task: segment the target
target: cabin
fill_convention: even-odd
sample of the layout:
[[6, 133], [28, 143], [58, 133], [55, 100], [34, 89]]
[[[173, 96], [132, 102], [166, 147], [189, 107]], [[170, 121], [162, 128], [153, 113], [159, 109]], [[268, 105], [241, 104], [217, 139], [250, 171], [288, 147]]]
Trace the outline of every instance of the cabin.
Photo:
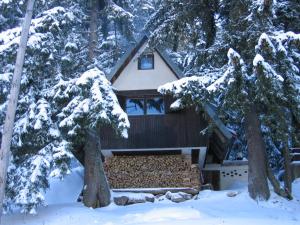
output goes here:
[[[128, 139], [119, 138], [110, 127], [102, 127], [101, 132], [102, 153], [105, 159], [104, 167], [110, 184], [113, 189], [148, 188], [193, 188], [199, 190], [206, 184], [211, 185], [213, 189], [219, 189], [226, 188], [231, 179], [246, 179], [247, 165], [224, 164], [233, 136], [219, 118], [213, 106], [204, 104], [204, 112], [199, 113], [193, 108], [171, 111], [170, 106], [174, 101], [171, 96], [162, 96], [157, 91], [159, 86], [169, 82], [175, 81], [183, 77], [181, 70], [175, 65], [162, 48], [158, 47], [152, 49], [147, 46], [148, 37], [144, 36], [126, 52], [112, 71], [108, 78], [111, 82], [121, 105], [128, 115], [130, 123], [129, 135]], [[212, 122], [215, 128], [209, 133], [203, 134], [199, 133], [206, 128]]]

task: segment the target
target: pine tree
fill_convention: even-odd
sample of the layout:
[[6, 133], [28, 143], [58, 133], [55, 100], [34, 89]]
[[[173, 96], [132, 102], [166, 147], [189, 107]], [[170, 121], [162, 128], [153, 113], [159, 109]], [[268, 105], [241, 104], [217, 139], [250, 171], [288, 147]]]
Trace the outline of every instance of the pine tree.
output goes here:
[[[112, 15], [117, 12], [103, 7], [100, 12], [107, 17], [108, 23], [106, 40], [102, 33], [102, 29], [97, 29], [98, 35], [95, 52], [95, 60], [92, 65], [88, 59], [88, 44], [89, 40], [87, 34], [88, 29], [89, 5], [82, 1], [64, 1], [52, 0], [50, 1], [40, 1], [35, 4], [36, 12], [32, 21], [23, 72], [23, 76], [12, 142], [12, 157], [9, 168], [6, 192], [5, 207], [6, 211], [17, 205], [25, 212], [35, 212], [36, 206], [44, 204], [44, 194], [49, 185], [49, 177], [62, 177], [71, 171], [69, 164], [77, 150], [58, 124], [60, 120], [57, 116], [61, 110], [54, 99], [53, 90], [62, 80], [67, 81], [78, 78], [86, 71], [96, 66], [107, 74], [129, 44], [118, 30], [119, 39], [123, 41], [117, 47], [114, 41], [115, 32], [112, 25], [114, 20]], [[3, 124], [7, 102], [7, 97], [15, 61], [15, 52], [17, 48], [17, 41], [20, 35], [19, 19], [25, 14], [23, 8], [13, 6], [20, 1], [0, 1], [1, 8], [5, 2], [5, 7], [11, 10], [7, 15], [11, 14], [13, 18], [17, 19], [10, 25], [11, 20], [4, 20], [4, 31], [0, 33], [0, 86], [1, 90], [0, 97], [0, 124]], [[104, 22], [101, 15], [98, 19], [101, 28]], [[122, 11], [123, 9], [114, 3], [112, 7]], [[14, 17], [17, 13], [20, 8], [19, 17]], [[133, 25], [127, 20], [129, 27]], [[127, 15], [125, 9], [122, 14]], [[114, 52], [118, 48], [118, 55]]]
[[[209, 101], [215, 102], [220, 107], [223, 114], [228, 115], [231, 121], [245, 118], [245, 132], [238, 132], [248, 139], [248, 154], [250, 171], [249, 177], [262, 172], [260, 181], [250, 187], [252, 197], [267, 199], [269, 195], [266, 180], [268, 176], [278, 193], [288, 197], [290, 190], [288, 159], [288, 149], [292, 143], [296, 144], [296, 138], [294, 118], [298, 117], [299, 109], [297, 84], [299, 77], [299, 59], [293, 56], [298, 52], [297, 46], [298, 36], [292, 33], [279, 33], [274, 26], [275, 15], [278, 5], [272, 1], [251, 2], [247, 1], [230, 1], [222, 1], [220, 11], [223, 18], [221, 34], [217, 31], [215, 47], [211, 54], [216, 54], [220, 39], [224, 46], [235, 46], [242, 54], [243, 58], [233, 50], [229, 50], [228, 54], [229, 62], [226, 71], [221, 75], [224, 66], [219, 70], [208, 66], [202, 65], [197, 77], [192, 77], [182, 81], [160, 88], [161, 93], [170, 93], [179, 98], [182, 105], [191, 104], [191, 100], [200, 107], [204, 102]], [[273, 166], [277, 162], [273, 159], [285, 157], [285, 186], [287, 194], [283, 191], [270, 171], [264, 152], [266, 143], [269, 150], [268, 154], [273, 160]], [[257, 153], [257, 144], [251, 144], [252, 137], [261, 132], [263, 133], [255, 138], [254, 142], [261, 144]], [[256, 131], [247, 130], [247, 124], [252, 124], [256, 124]], [[212, 95], [208, 97], [202, 89], [203, 84]], [[273, 44], [269, 37], [263, 31], [271, 33], [276, 44]], [[292, 48], [288, 40], [287, 35], [294, 44]], [[274, 123], [274, 118], [280, 118], [279, 123]], [[207, 75], [214, 72], [215, 78]], [[200, 84], [193, 84], [197, 79]], [[251, 173], [254, 169], [258, 169], [255, 173]], [[256, 155], [261, 157], [253, 160]], [[263, 136], [265, 141], [260, 141]], [[248, 185], [253, 185], [252, 180]], [[248, 119], [253, 118], [251, 123]], [[255, 164], [259, 161], [261, 165]], [[198, 65], [193, 62], [193, 66]]]
[[15, 66], [14, 71], [12, 83], [10, 90], [10, 94], [9, 96], [7, 109], [6, 116], [3, 128], [3, 132], [2, 137], [0, 153], [1, 153], [0, 158], [0, 166], [1, 164], [0, 171], [0, 224], [1, 222], [1, 218], [5, 193], [5, 188], [7, 177], [7, 172], [9, 164], [10, 153], [12, 134], [13, 136], [13, 130], [16, 111], [18, 99], [19, 97], [20, 87], [22, 76], [22, 71], [23, 67], [26, 48], [33, 11], [35, 1], [32, 0], [27, 3], [27, 7], [24, 22], [22, 26], [21, 35]]
[[[95, 68], [89, 70], [82, 74], [80, 78], [77, 78], [66, 81], [61, 80], [54, 88], [52, 95], [57, 109], [61, 112], [57, 115], [59, 119], [59, 125], [62, 135], [71, 145], [74, 152], [79, 149], [83, 149], [85, 153], [85, 177], [84, 202], [87, 207], [94, 207], [105, 206], [110, 203], [110, 195], [102, 164], [101, 157], [100, 134], [99, 130], [102, 124], [111, 124], [118, 134], [123, 137], [127, 137], [127, 130], [129, 126], [127, 115], [122, 110], [114, 93], [110, 83], [102, 72]], [[102, 189], [109, 193], [101, 193]]]

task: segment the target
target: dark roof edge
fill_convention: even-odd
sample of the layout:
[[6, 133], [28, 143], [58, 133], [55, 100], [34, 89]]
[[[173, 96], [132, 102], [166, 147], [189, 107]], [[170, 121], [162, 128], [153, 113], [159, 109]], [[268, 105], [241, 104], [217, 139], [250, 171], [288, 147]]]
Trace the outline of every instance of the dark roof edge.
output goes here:
[[119, 60], [110, 73], [107, 77], [111, 82], [115, 75], [120, 74], [124, 68], [122, 68], [127, 61], [128, 61], [134, 52], [134, 56], [138, 50], [146, 41], [148, 39], [146, 35], [143, 35], [139, 37], [135, 44], [131, 44], [129, 47], [129, 48]]
[[[149, 39], [147, 34], [142, 34], [138, 39], [135, 44], [131, 45], [124, 55], [123, 55], [107, 77], [112, 83], [123, 70], [125, 68], [124, 66], [136, 53], [148, 39]], [[178, 67], [161, 47], [155, 47], [154, 49], [157, 51], [160, 56], [173, 72], [178, 79], [182, 78], [183, 74], [179, 67]]]
[[226, 138], [229, 140], [231, 140], [233, 137], [232, 133], [230, 132], [218, 116], [216, 112], [213, 108], [213, 107], [206, 103], [203, 107], [204, 107], [204, 109], [208, 115], [213, 121], [214, 123], [218, 128], [224, 136]]
[[176, 76], [179, 79], [184, 77], [184, 76], [181, 70], [173, 61], [164, 50], [160, 47], [157, 47], [155, 48], [161, 57], [170, 68]]

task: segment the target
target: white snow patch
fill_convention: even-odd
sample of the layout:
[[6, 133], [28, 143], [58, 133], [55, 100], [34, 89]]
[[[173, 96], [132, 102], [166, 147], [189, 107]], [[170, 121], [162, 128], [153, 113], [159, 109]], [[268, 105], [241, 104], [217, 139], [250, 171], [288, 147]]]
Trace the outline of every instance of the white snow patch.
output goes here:
[[240, 58], [240, 56], [236, 51], [231, 48], [228, 50], [227, 57], [230, 59], [236, 57], [236, 58]]
[[11, 77], [12, 77], [12, 73], [2, 73], [4, 74], [0, 74], [0, 81], [9, 82]]
[[[209, 92], [213, 92], [218, 90], [220, 86], [224, 84], [226, 79], [228, 76], [229, 72], [227, 71], [226, 71], [223, 76], [222, 76], [209, 86], [206, 88]], [[228, 85], [229, 84], [235, 80], [233, 79], [229, 79], [228, 81]]]
[[254, 59], [253, 62], [253, 66], [256, 67], [260, 64], [264, 62], [264, 58], [259, 54], [257, 54]]
[[[107, 207], [98, 209], [91, 209], [83, 206], [82, 203], [71, 203], [67, 204], [51, 205], [47, 207], [42, 207], [38, 209], [38, 215], [33, 216], [16, 213], [3, 216], [2, 225], [19, 225], [23, 224], [32, 225], [39, 225], [43, 224], [52, 225], [81, 225], [85, 224], [118, 225], [122, 224], [127, 225], [195, 225], [203, 224], [208, 225], [282, 225], [298, 225], [300, 222], [300, 214], [298, 213], [300, 209], [300, 179], [293, 182], [294, 198], [291, 202], [273, 193], [269, 201], [265, 202], [256, 202], [249, 197], [247, 189], [240, 189], [235, 197], [227, 197], [228, 191], [201, 191], [197, 199], [188, 201], [181, 203], [174, 203], [168, 200], [151, 203], [140, 204], [125, 206], [117, 206], [113, 204]], [[57, 199], [64, 198], [60, 196], [61, 189], [56, 189], [51, 198]], [[63, 191], [69, 189], [63, 187]], [[76, 181], [73, 185], [77, 186]]]
[[112, 192], [112, 197], [120, 197], [125, 196], [129, 198], [131, 200], [139, 200], [147, 198], [145, 197], [153, 198], [154, 196], [153, 194], [147, 193], [141, 193], [125, 192]]
[[189, 208], [183, 209], [185, 208], [179, 207], [168, 207], [164, 208], [156, 208], [144, 213], [140, 213], [128, 214], [123, 217], [125, 224], [149, 224], [150, 221], [152, 223], [151, 224], [163, 222], [168, 222], [173, 220], [178, 221], [182, 220], [180, 221], [190, 220], [201, 219], [201, 213], [197, 210]]
[[45, 204], [48, 205], [60, 204], [69, 203], [76, 203], [79, 196], [83, 188], [83, 172], [84, 170], [82, 166], [78, 166], [77, 168], [73, 168], [71, 174], [67, 175], [62, 179], [54, 177], [50, 179], [50, 189], [47, 190], [45, 194]]

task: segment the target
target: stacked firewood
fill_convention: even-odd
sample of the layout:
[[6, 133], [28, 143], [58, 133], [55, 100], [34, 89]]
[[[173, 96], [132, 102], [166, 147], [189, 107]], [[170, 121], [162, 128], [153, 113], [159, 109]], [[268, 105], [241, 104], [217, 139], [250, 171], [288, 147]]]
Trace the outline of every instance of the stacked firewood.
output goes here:
[[111, 188], [141, 188], [186, 187], [200, 188], [200, 175], [198, 167], [195, 165], [191, 165], [191, 160], [181, 155], [149, 155], [145, 156], [114, 156], [106, 159], [104, 166]]

